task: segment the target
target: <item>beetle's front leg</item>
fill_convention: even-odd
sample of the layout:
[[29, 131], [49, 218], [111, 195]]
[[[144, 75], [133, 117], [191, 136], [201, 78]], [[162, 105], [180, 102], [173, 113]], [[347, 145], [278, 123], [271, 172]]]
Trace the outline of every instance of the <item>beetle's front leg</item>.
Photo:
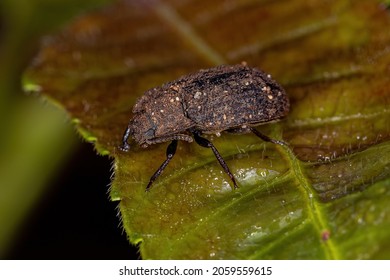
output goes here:
[[149, 191], [153, 182], [155, 181], [157, 177], [159, 177], [168, 164], [175, 154], [177, 147], [178, 140], [173, 140], [168, 146], [166, 152], [166, 159], [153, 175], [150, 179], [145, 191]]

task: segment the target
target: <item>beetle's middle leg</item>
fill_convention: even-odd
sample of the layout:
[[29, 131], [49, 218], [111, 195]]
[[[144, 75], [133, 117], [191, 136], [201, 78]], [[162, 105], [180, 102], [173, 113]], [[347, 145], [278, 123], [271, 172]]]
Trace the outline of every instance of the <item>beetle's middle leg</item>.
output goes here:
[[228, 165], [226, 163], [218, 151], [212, 143], [208, 140], [200, 136], [200, 133], [197, 131], [192, 131], [194, 136], [195, 141], [202, 147], [211, 148], [218, 161], [223, 168], [226, 173], [228, 174], [232, 181], [235, 189], [238, 188], [237, 184], [233, 175], [229, 169]]
[[168, 146], [166, 152], [166, 159], [152, 176], [147, 186], [145, 191], [149, 191], [153, 182], [155, 181], [157, 177], [159, 177], [168, 164], [171, 160], [175, 154], [177, 147], [178, 140], [173, 140]]

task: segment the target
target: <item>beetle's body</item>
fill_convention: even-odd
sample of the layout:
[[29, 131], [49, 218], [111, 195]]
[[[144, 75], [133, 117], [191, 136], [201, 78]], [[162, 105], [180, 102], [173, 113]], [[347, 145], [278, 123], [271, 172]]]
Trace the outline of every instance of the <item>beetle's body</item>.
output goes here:
[[[177, 80], [149, 90], [138, 100], [133, 109], [134, 116], [130, 124], [134, 140], [140, 145], [145, 147], [151, 144], [177, 139], [191, 141], [192, 136], [186, 137], [188, 129], [194, 129], [203, 133], [217, 133], [228, 130], [246, 132], [241, 128], [250, 125], [256, 125], [280, 119], [288, 113], [289, 101], [283, 89], [266, 74], [258, 70], [241, 65], [234, 66], [221, 66], [201, 71], [181, 78]], [[160, 141], [161, 137], [165, 140]]]
[[160, 87], [150, 89], [138, 100], [133, 109], [134, 115], [128, 126], [123, 139], [124, 149], [128, 149], [127, 139], [131, 137], [142, 147], [161, 142], [182, 140], [192, 142], [194, 137], [197, 142], [205, 140], [201, 145], [215, 149], [209, 141], [199, 136], [204, 133], [214, 133], [218, 134], [223, 131], [239, 133], [253, 132], [252, 127], [260, 124], [278, 120], [286, 116], [289, 110], [289, 100], [283, 88], [262, 71], [242, 65], [222, 66], [200, 71], [180, 78], [172, 82], [167, 83]]

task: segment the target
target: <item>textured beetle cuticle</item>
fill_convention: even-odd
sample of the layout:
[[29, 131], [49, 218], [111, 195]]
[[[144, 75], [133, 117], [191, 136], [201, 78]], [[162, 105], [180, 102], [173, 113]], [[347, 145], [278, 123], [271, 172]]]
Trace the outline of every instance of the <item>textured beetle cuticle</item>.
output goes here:
[[194, 95], [194, 99], [199, 99], [201, 97], [202, 93], [200, 92], [196, 92]]
[[274, 140], [258, 132], [253, 126], [279, 120], [287, 115], [289, 108], [289, 100], [283, 88], [272, 79], [270, 75], [257, 69], [248, 67], [245, 63], [232, 66], [220, 66], [208, 69], [203, 69], [196, 73], [191, 74], [147, 91], [138, 100], [133, 108], [133, 117], [130, 121], [122, 140], [122, 150], [128, 150], [130, 146], [127, 142], [130, 137], [140, 146], [145, 148], [153, 144], [171, 141], [167, 148], [167, 158], [152, 176], [147, 186], [147, 190], [151, 189], [152, 184], [160, 175], [174, 156], [179, 140], [190, 142], [194, 140], [203, 147], [210, 148], [225, 172], [230, 177], [234, 188], [238, 187], [234, 177], [221, 155], [213, 144], [205, 138], [201, 137], [202, 134], [214, 134], [219, 137], [223, 131], [231, 133], [253, 133], [264, 141], [286, 145], [283, 141]]

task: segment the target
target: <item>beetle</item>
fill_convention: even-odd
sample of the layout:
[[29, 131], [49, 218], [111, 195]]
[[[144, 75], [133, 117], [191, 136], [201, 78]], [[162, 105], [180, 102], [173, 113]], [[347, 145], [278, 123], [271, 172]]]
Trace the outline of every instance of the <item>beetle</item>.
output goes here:
[[193, 73], [182, 77], [174, 81], [166, 83], [160, 87], [155, 87], [146, 91], [143, 96], [139, 98], [133, 108], [133, 115], [124, 133], [120, 150], [127, 151], [131, 148], [127, 141], [130, 137], [139, 145], [144, 148], [154, 144], [171, 141], [166, 150], [166, 159], [152, 176], [145, 190], [150, 190], [152, 184], [160, 175], [174, 156], [177, 148], [178, 141], [195, 142], [201, 146], [212, 150], [216, 158], [233, 183], [234, 189], [238, 187], [235, 179], [228, 166], [212, 142], [202, 136], [202, 134], [215, 134], [219, 136], [221, 132], [238, 133], [247, 133], [251, 132], [263, 140], [277, 144], [285, 145], [283, 141], [272, 139], [258, 131], [254, 127], [262, 124], [280, 120], [288, 114], [290, 105], [288, 97], [284, 89], [267, 74], [258, 69], [249, 67], [245, 64], [237, 65], [223, 65]]

